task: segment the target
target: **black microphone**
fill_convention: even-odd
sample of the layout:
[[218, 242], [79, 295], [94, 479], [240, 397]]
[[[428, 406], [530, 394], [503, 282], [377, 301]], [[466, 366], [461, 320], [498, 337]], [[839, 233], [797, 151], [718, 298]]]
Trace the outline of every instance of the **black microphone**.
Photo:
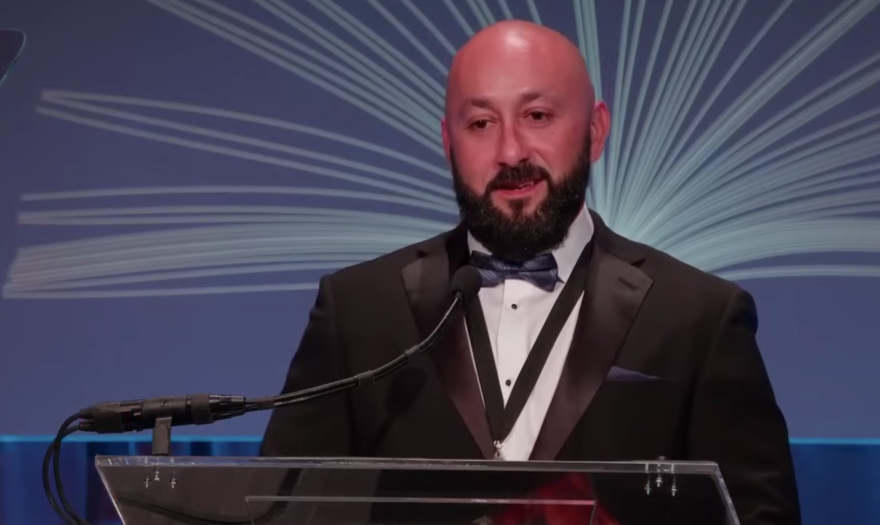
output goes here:
[[162, 418], [171, 418], [171, 425], [175, 426], [208, 424], [240, 415], [250, 411], [248, 407], [252, 403], [243, 396], [204, 394], [167, 397], [100, 403], [79, 411], [79, 431], [101, 433], [113, 433], [136, 432], [155, 427], [156, 420]]
[[236, 395], [201, 394], [99, 403], [78, 412], [78, 431], [101, 433], [120, 433], [145, 430], [155, 427], [157, 420], [170, 418], [170, 426], [202, 425], [242, 415], [251, 411], [268, 410], [317, 398], [369, 384], [407, 365], [412, 357], [433, 347], [446, 331], [457, 312], [478, 292], [483, 282], [478, 270], [471, 266], [463, 266], [453, 276], [450, 283], [450, 291], [453, 297], [451, 304], [434, 330], [420, 343], [408, 349], [392, 361], [374, 370], [369, 370], [348, 378], [287, 394], [254, 398]]

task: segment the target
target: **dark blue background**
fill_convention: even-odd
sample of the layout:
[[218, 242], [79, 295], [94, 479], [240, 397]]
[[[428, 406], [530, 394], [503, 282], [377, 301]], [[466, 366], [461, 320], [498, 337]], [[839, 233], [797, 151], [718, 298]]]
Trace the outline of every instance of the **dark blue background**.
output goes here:
[[[0, 95], [0, 269], [8, 278], [0, 312], [0, 435], [42, 435], [50, 433], [69, 413], [99, 400], [206, 391], [256, 395], [276, 392], [303, 329], [317, 276], [335, 267], [327, 251], [312, 250], [326, 266], [308, 271], [278, 271], [84, 288], [88, 290], [147, 290], [249, 285], [303, 285], [304, 290], [72, 299], [25, 299], [10, 293], [15, 259], [28, 247], [114, 235], [211, 225], [36, 225], [19, 223], [19, 214], [51, 210], [212, 205], [310, 207], [387, 213], [402, 231], [376, 226], [374, 239], [359, 244], [356, 218], [332, 227], [336, 247], [351, 246], [349, 260], [361, 260], [424, 237], [454, 223], [456, 217], [439, 140], [439, 122], [432, 123], [424, 145], [325, 90], [150, 3], [138, 1], [82, 2], [11, 0], [0, 5], [0, 25], [24, 29], [28, 35], [26, 54]], [[705, 267], [697, 257], [684, 260], [734, 279], [734, 270], [813, 265], [858, 265], [875, 278], [838, 268], [802, 277], [739, 279], [740, 284], [756, 296], [761, 316], [760, 343], [794, 438], [880, 438], [876, 373], [880, 368], [880, 273], [877, 183], [880, 173], [876, 166], [861, 175], [862, 208], [843, 207], [837, 217], [860, 217], [859, 227], [817, 230], [787, 255], [748, 258], [730, 267]], [[361, 139], [422, 160], [436, 172], [376, 153], [305, 134], [208, 116], [98, 102], [94, 104], [293, 146], [390, 169], [436, 186], [440, 210], [307, 195], [230, 193], [136, 196], [34, 201], [24, 195], [95, 189], [173, 186], [294, 186], [391, 193], [294, 169], [201, 151], [88, 127], [37, 113], [42, 107], [175, 136], [185, 134], [65, 108], [40, 98], [44, 90], [98, 93], [214, 107], [309, 125]], [[653, 78], [643, 77], [664, 5], [648, 1], [633, 70], [627, 111], [620, 110], [616, 80], [624, 2], [598, 1], [601, 91], [625, 137], [631, 125], [642, 131], [649, 104], [635, 120], [633, 113], [641, 82], [649, 82], [649, 102], [689, 3], [674, 3]], [[727, 154], [738, 139], [774, 117], [789, 104], [880, 51], [876, 34], [880, 19], [875, 1], [850, 3], [854, 21], [732, 136], [713, 145], [708, 161]], [[787, 8], [724, 88], [689, 142], [697, 141], [738, 97], [839, 6], [797, 0]], [[731, 64], [783, 2], [748, 2], [707, 74], [704, 87], [689, 94], [698, 109], [724, 77]], [[880, 88], [873, 83], [820, 117], [795, 128], [767, 151], [878, 108]], [[366, 2], [336, 2], [415, 62], [442, 88], [444, 76]], [[623, 200], [634, 210], [641, 205], [633, 194], [591, 201], [619, 232], [650, 244], [653, 238], [627, 222]], [[451, 56], [399, 1], [381, 2], [415, 33], [445, 68]], [[542, 22], [578, 39], [572, 2], [538, 2]], [[266, 417], [257, 415], [202, 428], [179, 429], [183, 434], [259, 435]], [[468, 37], [444, 3], [417, 3], [455, 47]], [[249, 2], [222, 3], [324, 53], [309, 38]], [[307, 1], [295, 7], [369, 57], [376, 56]], [[623, 181], [626, 189], [659, 165], [615, 175], [608, 164], [617, 144], [611, 144], [596, 178]], [[309, 226], [293, 225], [271, 245], [302, 243]], [[874, 149], [856, 164], [879, 164], [880, 134], [862, 135]], [[329, 163], [239, 145], [235, 148], [332, 167]], [[467, 2], [454, 2], [474, 29], [480, 24]], [[530, 17], [526, 0], [506, 2], [517, 17]], [[747, 236], [726, 247], [730, 253], [748, 252], [752, 242]], [[850, 239], [839, 251], [821, 245], [837, 234]], [[739, 178], [748, 181], [773, 175], [756, 169]], [[880, 63], [871, 63], [859, 76], [877, 76]], [[695, 171], [694, 182], [713, 177], [712, 170]], [[421, 228], [411, 223], [413, 216], [436, 221]], [[828, 172], [853, 167], [842, 157]], [[682, 115], [682, 133], [698, 110]], [[441, 110], [439, 93], [430, 98], [434, 112]], [[644, 152], [634, 146], [630, 168]], [[500, 18], [499, 2], [484, 2]], [[814, 221], [809, 212], [790, 221]], [[386, 112], [389, 104], [375, 100], [375, 107]], [[861, 124], [880, 124], [876, 114]], [[412, 80], [383, 65], [412, 86]], [[724, 206], [738, 203], [733, 192]]]
[[[541, 21], [581, 44], [598, 90], [611, 109], [613, 132], [594, 174], [589, 202], [617, 232], [662, 249], [694, 265], [735, 281], [756, 296], [760, 315], [759, 342], [790, 427], [805, 525], [878, 522], [880, 511], [877, 471], [880, 430], [880, 322], [880, 0], [809, 1], [440, 0], [268, 0], [259, 2], [198, 0], [0, 1], [0, 27], [18, 27], [28, 34], [26, 53], [0, 91], [0, 505], [0, 523], [60, 523], [43, 498], [38, 469], [48, 438], [68, 414], [98, 401], [207, 391], [254, 395], [276, 393], [299, 341], [319, 275], [426, 237], [455, 223], [456, 214], [439, 135], [444, 69], [470, 32], [506, 14], [529, 19], [536, 5]], [[93, 524], [118, 522], [92, 464], [95, 454], [144, 454], [143, 436], [75, 436], [65, 445], [62, 472], [73, 503]], [[256, 414], [208, 426], [177, 429], [174, 454], [253, 455], [267, 415]], [[306, 60], [337, 89], [337, 93], [171, 13], [176, 8], [215, 16], [288, 52], [286, 61]], [[214, 108], [284, 122], [287, 128], [217, 116], [92, 98], [97, 94]], [[116, 110], [234, 135], [246, 144], [99, 113], [93, 110]], [[265, 8], [285, 9], [309, 20], [295, 28]], [[59, 118], [59, 112], [100, 125], [122, 126], [128, 135]], [[364, 177], [364, 184], [314, 172], [327, 168]], [[315, 38], [347, 43], [350, 55], [336, 55]], [[387, 61], [371, 47], [381, 40], [394, 55]], [[362, 82], [365, 65], [384, 82]], [[167, 142], [181, 139], [198, 141], [197, 149]], [[386, 179], [379, 170], [393, 171], [404, 180]], [[105, 191], [87, 198], [64, 192]], [[415, 95], [412, 106], [394, 88]], [[100, 285], [89, 279], [122, 279]], [[249, 26], [236, 13], [264, 26]], [[363, 101], [360, 108], [339, 93]]]

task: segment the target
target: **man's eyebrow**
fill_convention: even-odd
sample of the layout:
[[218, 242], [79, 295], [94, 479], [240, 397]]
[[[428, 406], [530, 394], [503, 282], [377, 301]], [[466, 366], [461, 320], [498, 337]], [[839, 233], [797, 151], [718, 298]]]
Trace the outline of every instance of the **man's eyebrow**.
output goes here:
[[[492, 109], [492, 104], [490, 100], [486, 98], [476, 97], [472, 97], [465, 100], [462, 106], [462, 112], [466, 111], [469, 107], [474, 107], [482, 109]], [[527, 103], [542, 98], [552, 98], [547, 93], [535, 91], [529, 91], [520, 96], [520, 103]]]

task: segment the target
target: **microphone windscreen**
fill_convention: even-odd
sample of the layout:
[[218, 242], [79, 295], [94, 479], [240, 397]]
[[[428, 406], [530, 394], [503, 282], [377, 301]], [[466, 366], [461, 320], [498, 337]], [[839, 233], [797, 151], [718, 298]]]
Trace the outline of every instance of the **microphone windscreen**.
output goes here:
[[453, 294], [461, 292], [465, 303], [472, 299], [478, 292], [482, 286], [482, 278], [478, 270], [474, 266], [466, 265], [456, 271], [451, 280], [450, 289]]

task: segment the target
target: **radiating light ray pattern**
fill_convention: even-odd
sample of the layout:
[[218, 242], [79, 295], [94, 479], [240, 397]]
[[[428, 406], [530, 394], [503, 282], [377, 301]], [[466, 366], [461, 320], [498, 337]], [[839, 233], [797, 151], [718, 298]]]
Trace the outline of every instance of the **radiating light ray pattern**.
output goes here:
[[[478, 29], [501, 19], [521, 18], [547, 24], [540, 2], [525, 0], [416, 2], [412, 0], [368, 0], [355, 4], [331, 0], [255, 0], [252, 4], [211, 0], [143, 0], [193, 30], [193, 38], [215, 39], [323, 92], [397, 136], [406, 148], [350, 132], [236, 110], [234, 99], [220, 107], [192, 101], [158, 100], [142, 94], [46, 89], [35, 111], [63, 126], [92, 128], [110, 134], [250, 163], [254, 169], [282, 169], [291, 182], [266, 184], [243, 172], [240, 183], [204, 184], [183, 180], [178, 185], [64, 189], [22, 195], [21, 228], [66, 228], [72, 239], [19, 248], [3, 289], [5, 299], [102, 298], [313, 290], [320, 274], [372, 258], [453, 227], [458, 218], [439, 132], [448, 63], [456, 48]], [[588, 202], [618, 233], [657, 248], [702, 269], [732, 280], [820, 277], [880, 277], [880, 47], [853, 57], [841, 52], [840, 43], [854, 31], [880, 22], [880, 0], [844, 0], [831, 5], [782, 50], [769, 37], [805, 6], [791, 0], [756, 5], [742, 0], [652, 2], [628, 0], [612, 3], [572, 0], [569, 27], [556, 27], [576, 41], [591, 71], [598, 97], [608, 102], [614, 119], [605, 154], [594, 166]], [[96, 226], [113, 228], [115, 233], [98, 236], [77, 233]], [[816, 63], [836, 62], [832, 75], [820, 74]], [[206, 196], [225, 196], [222, 204], [203, 204]], [[250, 96], [261, 96], [258, 82]]]

